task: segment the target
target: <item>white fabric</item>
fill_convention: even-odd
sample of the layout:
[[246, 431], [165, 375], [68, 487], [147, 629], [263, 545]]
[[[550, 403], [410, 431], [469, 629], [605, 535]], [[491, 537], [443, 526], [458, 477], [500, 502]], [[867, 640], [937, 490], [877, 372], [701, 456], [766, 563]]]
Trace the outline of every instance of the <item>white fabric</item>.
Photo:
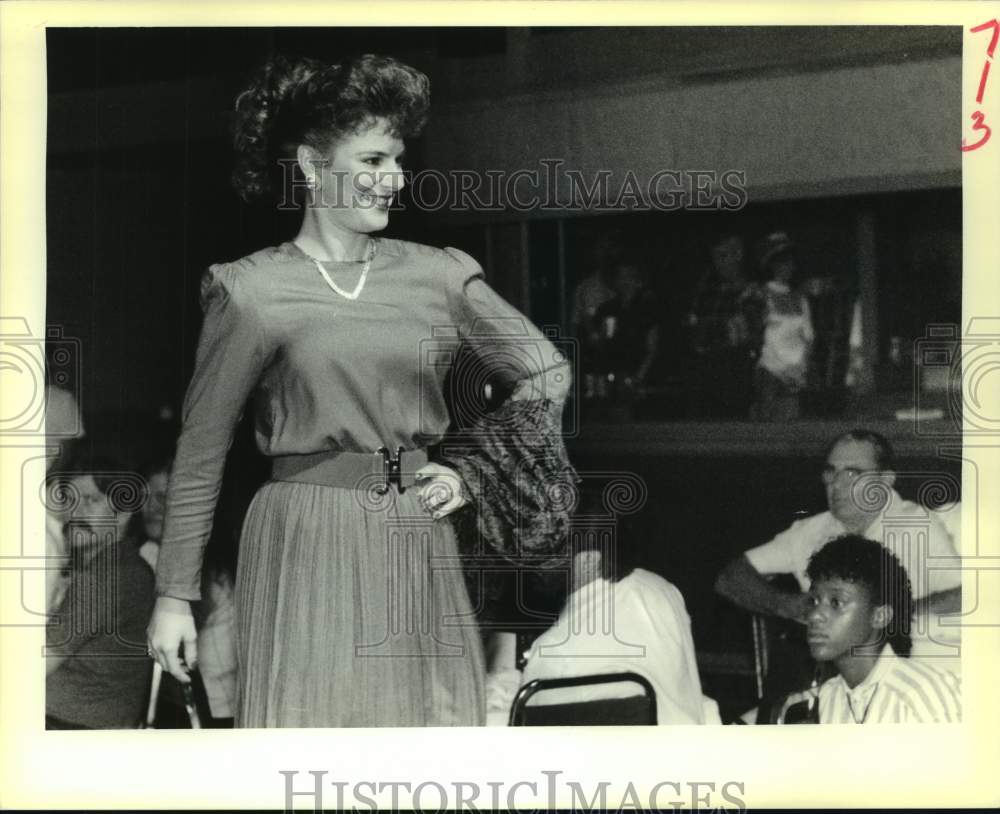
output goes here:
[[[800, 295], [793, 295], [787, 285], [770, 280], [765, 287], [767, 305], [764, 317], [764, 335], [759, 365], [782, 380], [793, 381], [801, 387], [805, 385], [808, 353], [814, 338], [811, 315], [807, 299]], [[792, 296], [799, 310], [795, 312], [780, 311], [777, 303]]]
[[46, 596], [46, 612], [51, 615], [58, 610], [62, 603], [69, 585], [70, 580], [67, 571], [67, 567], [69, 563], [69, 549], [64, 533], [62, 520], [57, 514], [47, 513], [46, 518], [46, 554], [47, 560], [45, 574]]
[[890, 645], [886, 645], [868, 676], [852, 690], [839, 674], [823, 684], [819, 693], [819, 723], [948, 723], [961, 721], [960, 681], [954, 674], [925, 663], [897, 656]]
[[[915, 599], [961, 585], [958, 554], [948, 533], [934, 514], [915, 503], [903, 499], [892, 489], [891, 496], [884, 510], [865, 531], [863, 536], [881, 543], [898, 557], [906, 568], [911, 581]], [[796, 522], [767, 543], [747, 551], [745, 556], [761, 575], [793, 574], [804, 592], [810, 588], [806, 571], [810, 556], [831, 540], [848, 532], [846, 527], [828, 511]], [[952, 564], [950, 569], [940, 570], [938, 566]]]
[[[506, 671], [488, 680], [488, 724], [505, 723], [517, 686], [535, 680], [634, 671], [647, 678], [655, 688], [659, 725], [720, 723], [715, 702], [702, 696], [688, 614], [681, 593], [662, 577], [639, 568], [615, 584], [599, 578], [572, 592], [556, 623], [536, 640], [530, 651], [521, 681], [516, 683], [516, 671]], [[603, 698], [627, 697], [639, 693], [635, 684], [622, 683], [546, 691], [533, 698], [530, 704], [576, 703]]]
[[235, 715], [236, 677], [237, 667], [235, 629], [236, 622], [233, 589], [231, 582], [227, 579], [210, 581], [207, 588], [208, 615], [199, 631], [197, 644], [199, 667], [211, 713], [214, 718], [229, 718]]
[[47, 385], [46, 390], [45, 413], [45, 423], [47, 436], [50, 440], [58, 440], [71, 437], [82, 437], [85, 433], [81, 414], [76, 400], [73, 394], [55, 385]]
[[139, 555], [150, 567], [155, 574], [160, 550], [160, 544], [154, 540], [149, 540], [140, 546], [139, 551]]
[[960, 500], [955, 502], [948, 503], [935, 510], [935, 516], [951, 537], [955, 551], [961, 553], [961, 516], [962, 512]]

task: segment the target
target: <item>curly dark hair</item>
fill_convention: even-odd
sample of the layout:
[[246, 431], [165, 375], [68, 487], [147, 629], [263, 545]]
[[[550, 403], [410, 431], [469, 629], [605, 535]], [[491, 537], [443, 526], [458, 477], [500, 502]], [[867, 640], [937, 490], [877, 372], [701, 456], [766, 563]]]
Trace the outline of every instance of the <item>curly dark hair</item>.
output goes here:
[[385, 119], [392, 136], [408, 139], [419, 134], [426, 122], [429, 108], [429, 80], [423, 73], [390, 57], [368, 54], [333, 65], [312, 59], [278, 56], [269, 61], [247, 88], [236, 99], [233, 138], [236, 160], [233, 176], [234, 187], [246, 202], [271, 194], [278, 188], [280, 159], [293, 159], [299, 145], [306, 144], [318, 150], [328, 150], [337, 139], [356, 132], [377, 119]]
[[810, 560], [806, 574], [812, 582], [832, 578], [863, 585], [877, 605], [888, 605], [893, 611], [892, 619], [882, 633], [898, 656], [908, 657], [912, 649], [911, 630], [913, 611], [913, 599], [911, 583], [906, 570], [894, 553], [878, 542], [850, 533], [832, 540], [816, 552]]

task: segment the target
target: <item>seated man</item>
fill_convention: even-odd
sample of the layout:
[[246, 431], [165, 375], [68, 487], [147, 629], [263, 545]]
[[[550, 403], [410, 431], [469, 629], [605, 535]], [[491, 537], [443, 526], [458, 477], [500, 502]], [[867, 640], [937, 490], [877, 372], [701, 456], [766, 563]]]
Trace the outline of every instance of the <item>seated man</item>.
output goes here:
[[136, 542], [126, 535], [132, 513], [111, 504], [115, 478], [120, 476], [123, 468], [106, 459], [78, 459], [59, 476], [76, 501], [66, 530], [72, 563], [69, 587], [61, 604], [46, 630], [46, 729], [132, 728], [139, 725], [149, 690], [152, 661], [146, 656], [145, 633], [154, 602], [154, 576], [138, 553]]
[[[529, 652], [522, 676], [512, 670], [491, 674], [487, 684], [488, 700], [488, 724], [505, 724], [518, 687], [535, 679], [563, 678], [632, 671], [648, 678], [655, 690], [659, 725], [720, 723], [716, 703], [702, 696], [689, 620], [682, 595], [673, 585], [654, 573], [637, 568], [620, 578], [614, 573], [616, 559], [611, 552], [602, 552], [602, 542], [597, 534], [583, 534], [575, 550], [571, 565], [570, 593], [555, 624], [536, 639]], [[528, 704], [561, 704], [637, 695], [638, 687], [632, 682], [548, 690], [535, 695]]]
[[[830, 447], [822, 474], [829, 510], [796, 522], [769, 542], [747, 551], [724, 568], [714, 584], [717, 592], [749, 611], [805, 623], [810, 604], [807, 568], [810, 557], [828, 541], [848, 532], [881, 542], [905, 564], [914, 580], [915, 612], [920, 618], [919, 629], [926, 632], [938, 614], [958, 612], [961, 608], [960, 575], [957, 552], [951, 538], [937, 518], [917, 504], [903, 500], [894, 489], [893, 452], [887, 440], [876, 432], [855, 429], [837, 438]], [[783, 591], [769, 583], [767, 576], [792, 573], [802, 591], [796, 592]], [[937, 649], [933, 656], [955, 655], [953, 648]], [[952, 564], [950, 570], [932, 569], [932, 564]], [[926, 551], [917, 545], [926, 536]]]
[[808, 594], [810, 609], [807, 614], [809, 650], [817, 661], [833, 663], [838, 674], [818, 688], [819, 723], [953, 723], [961, 720], [960, 684], [956, 675], [929, 664], [910, 660], [910, 632], [913, 598], [906, 570], [886, 547], [857, 535], [845, 535], [825, 545], [812, 558], [806, 571], [812, 583]]

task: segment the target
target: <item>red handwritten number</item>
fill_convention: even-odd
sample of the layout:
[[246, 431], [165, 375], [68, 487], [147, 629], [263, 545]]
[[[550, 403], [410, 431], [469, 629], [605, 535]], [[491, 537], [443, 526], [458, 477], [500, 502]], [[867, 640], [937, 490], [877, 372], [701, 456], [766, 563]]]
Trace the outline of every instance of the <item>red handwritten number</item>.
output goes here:
[[[991, 62], [1000, 37], [1000, 22], [995, 19], [983, 23], [970, 29], [971, 34], [992, 29], [991, 39], [987, 49], [987, 56], [983, 67], [976, 97], [977, 104], [981, 104], [984, 96]], [[977, 149], [985, 144], [991, 136], [992, 130], [985, 122], [983, 112], [978, 110], [970, 114], [973, 122], [973, 132], [983, 131], [983, 135], [976, 143], [966, 146], [966, 139], [962, 139], [961, 150], [965, 152]]]
[[977, 104], [981, 104], [984, 95], [991, 62], [987, 61], [984, 64], [976, 98]]
[[984, 123], [984, 114], [980, 111], [975, 111], [970, 115], [974, 123], [973, 132], [980, 130], [985, 131], [979, 141], [972, 145], [967, 146], [964, 137], [962, 140], [961, 150], [965, 152], [974, 150], [984, 145], [989, 139], [991, 135], [991, 128]]
[[1000, 23], [995, 19], [983, 23], [971, 29], [971, 33], [977, 33], [989, 29], [993, 29], [993, 34], [991, 38], [990, 44], [987, 49], [987, 56], [992, 59], [996, 47], [1000, 38]]

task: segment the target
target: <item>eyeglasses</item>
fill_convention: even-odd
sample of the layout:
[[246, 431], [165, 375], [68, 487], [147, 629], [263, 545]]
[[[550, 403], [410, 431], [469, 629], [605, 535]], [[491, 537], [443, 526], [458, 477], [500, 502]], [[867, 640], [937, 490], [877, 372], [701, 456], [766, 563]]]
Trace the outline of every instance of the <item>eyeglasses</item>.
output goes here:
[[828, 485], [832, 484], [842, 476], [845, 476], [848, 483], [853, 483], [860, 475], [874, 470], [861, 469], [853, 467], [849, 467], [839, 468], [828, 465], [821, 470], [821, 476], [824, 483]]

